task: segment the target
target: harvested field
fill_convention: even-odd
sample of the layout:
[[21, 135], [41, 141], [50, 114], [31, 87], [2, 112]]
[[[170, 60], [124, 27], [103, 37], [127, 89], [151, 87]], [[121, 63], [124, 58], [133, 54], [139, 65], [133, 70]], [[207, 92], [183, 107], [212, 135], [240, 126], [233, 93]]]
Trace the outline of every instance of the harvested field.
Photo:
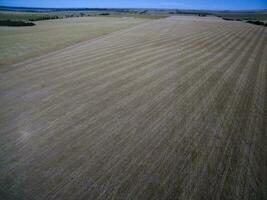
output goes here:
[[265, 199], [267, 195], [267, 139], [266, 135], [267, 113], [267, 28], [239, 22], [231, 22], [210, 18], [189, 18], [172, 17], [143, 23], [128, 29], [110, 34], [100, 39], [92, 40], [62, 50], [1, 69], [0, 76], [0, 194], [5, 199], [64, 200], [81, 199], [103, 200], [110, 199], [116, 200], [185, 199], [223, 199], [227, 200], [250, 199]]
[[[0, 67], [6, 66], [11, 64], [48, 53], [91, 39], [97, 38], [116, 31], [128, 28], [146, 21], [146, 19], [138, 19], [130, 18], [126, 19], [109, 17], [81, 17], [79, 18], [71, 18], [55, 20], [50, 20], [34, 22], [37, 26], [29, 27], [6, 27], [0, 26]], [[0, 19], [8, 19], [1, 16], [1, 11], [0, 14]]]

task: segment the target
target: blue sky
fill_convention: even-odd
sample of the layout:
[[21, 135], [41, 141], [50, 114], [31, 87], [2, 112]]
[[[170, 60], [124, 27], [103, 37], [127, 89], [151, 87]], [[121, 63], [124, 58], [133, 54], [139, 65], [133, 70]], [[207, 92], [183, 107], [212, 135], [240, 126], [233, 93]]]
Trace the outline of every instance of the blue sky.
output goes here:
[[3, 6], [40, 7], [53, 8], [63, 8], [74, 7], [78, 8], [82, 7], [93, 8], [169, 8], [192, 9], [213, 9], [224, 10], [228, 9], [233, 10], [259, 9], [267, 9], [267, 0], [0, 0], [0, 5]]

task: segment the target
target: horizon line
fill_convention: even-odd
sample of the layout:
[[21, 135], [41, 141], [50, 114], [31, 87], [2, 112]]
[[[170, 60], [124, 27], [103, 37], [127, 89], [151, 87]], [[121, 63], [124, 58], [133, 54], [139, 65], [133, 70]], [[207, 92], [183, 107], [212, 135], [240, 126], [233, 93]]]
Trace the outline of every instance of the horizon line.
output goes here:
[[203, 9], [185, 8], [165, 8], [141, 7], [34, 7], [16, 6], [8, 6], [0, 5], [0, 8], [8, 8], [27, 9], [141, 9], [166, 10], [182, 10], [201, 11], [267, 11], [267, 8], [257, 9]]

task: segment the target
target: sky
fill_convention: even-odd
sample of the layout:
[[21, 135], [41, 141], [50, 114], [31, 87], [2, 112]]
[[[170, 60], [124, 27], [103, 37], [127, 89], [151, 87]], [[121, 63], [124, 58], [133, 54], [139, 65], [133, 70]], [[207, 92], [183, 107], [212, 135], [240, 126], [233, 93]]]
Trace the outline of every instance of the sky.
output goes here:
[[190, 9], [197, 9], [220, 10], [237, 10], [260, 9], [267, 9], [267, 0], [0, 0], [0, 6], [8, 6], [31, 7], [58, 8], [167, 8]]

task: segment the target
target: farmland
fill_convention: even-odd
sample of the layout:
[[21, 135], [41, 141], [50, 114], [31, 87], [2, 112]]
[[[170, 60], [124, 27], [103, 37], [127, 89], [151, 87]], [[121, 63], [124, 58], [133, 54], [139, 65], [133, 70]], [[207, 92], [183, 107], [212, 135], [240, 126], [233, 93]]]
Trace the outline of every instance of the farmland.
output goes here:
[[[85, 17], [83, 18], [70, 18], [58, 20], [51, 20], [34, 22], [37, 26], [29, 27], [8, 27], [0, 26], [0, 67], [37, 56], [67, 47], [67, 46], [76, 44], [76, 43], [102, 36], [107, 34], [133, 26], [146, 21], [145, 19], [101, 17]], [[1, 19], [9, 19], [3, 17]]]
[[[131, 26], [96, 39], [89, 39], [69, 47], [0, 68], [0, 195], [5, 199], [41, 199], [58, 200], [87, 199], [91, 200], [122, 199], [140, 200], [157, 199], [223, 199], [227, 200], [252, 199], [265, 199], [267, 195], [267, 137], [267, 28], [237, 21], [225, 21], [215, 17], [175, 16], [163, 19], [142, 21], [134, 19], [135, 26]], [[12, 54], [10, 50], [1, 60]], [[109, 21], [105, 21], [105, 25], [114, 25]], [[1, 36], [1, 43], [6, 41]], [[103, 17], [98, 20], [109, 20]]]

